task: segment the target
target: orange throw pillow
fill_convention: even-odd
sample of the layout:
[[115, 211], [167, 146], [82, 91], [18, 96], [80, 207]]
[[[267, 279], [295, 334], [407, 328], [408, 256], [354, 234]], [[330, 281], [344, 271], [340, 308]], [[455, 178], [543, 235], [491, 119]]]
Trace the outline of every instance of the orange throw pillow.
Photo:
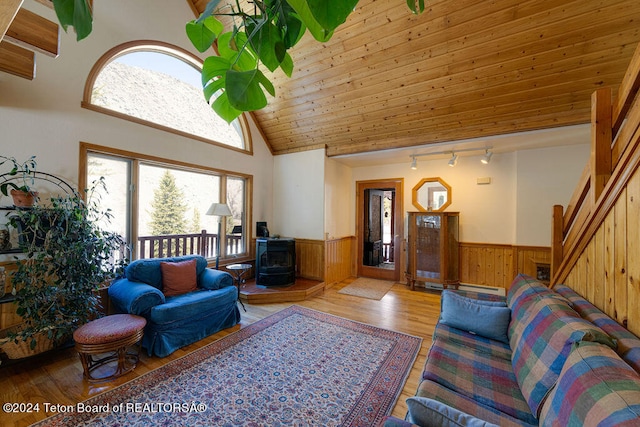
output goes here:
[[162, 277], [163, 292], [166, 297], [179, 295], [197, 290], [196, 259], [178, 262], [160, 262]]

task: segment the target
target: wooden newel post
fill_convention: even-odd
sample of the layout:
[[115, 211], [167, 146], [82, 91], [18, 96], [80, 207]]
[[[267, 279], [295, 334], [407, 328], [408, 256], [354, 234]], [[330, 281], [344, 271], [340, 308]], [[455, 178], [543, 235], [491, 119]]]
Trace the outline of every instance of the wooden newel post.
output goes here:
[[554, 278], [563, 259], [564, 224], [563, 205], [554, 205], [553, 208], [552, 231], [551, 248], [551, 285], [555, 284]]

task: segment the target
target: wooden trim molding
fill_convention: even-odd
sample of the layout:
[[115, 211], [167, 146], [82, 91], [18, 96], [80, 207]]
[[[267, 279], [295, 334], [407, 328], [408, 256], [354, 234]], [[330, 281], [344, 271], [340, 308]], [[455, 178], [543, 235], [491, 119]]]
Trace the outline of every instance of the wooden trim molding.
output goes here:
[[85, 84], [81, 107], [87, 109], [160, 130], [200, 141], [217, 146], [246, 154], [253, 155], [253, 146], [250, 128], [246, 117], [243, 113], [238, 119], [241, 126], [245, 142], [245, 149], [230, 146], [220, 142], [142, 119], [100, 106], [92, 104], [91, 98], [96, 79], [104, 67], [118, 57], [138, 50], [155, 51], [173, 56], [190, 64], [201, 71], [203, 64], [202, 60], [185, 49], [168, 43], [151, 40], [139, 40], [124, 43], [110, 49], [98, 59], [90, 71]]

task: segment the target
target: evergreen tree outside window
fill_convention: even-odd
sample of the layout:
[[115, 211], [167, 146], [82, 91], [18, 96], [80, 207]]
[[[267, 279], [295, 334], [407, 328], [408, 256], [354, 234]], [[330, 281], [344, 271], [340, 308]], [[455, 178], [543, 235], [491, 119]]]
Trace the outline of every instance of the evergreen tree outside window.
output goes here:
[[[251, 177], [232, 174], [228, 172], [183, 165], [172, 165], [170, 160], [166, 160], [166, 164], [155, 158], [151, 161], [135, 155], [110, 154], [111, 149], [100, 147], [100, 152], [87, 151], [87, 144], [81, 143], [81, 152], [86, 158], [86, 174], [80, 185], [102, 177], [106, 181], [108, 193], [100, 194], [100, 205], [113, 213], [113, 230], [124, 237], [133, 250], [130, 254], [131, 259], [149, 258], [187, 254], [200, 254], [209, 258], [216, 257], [217, 239], [221, 240], [223, 250], [221, 254], [222, 259], [229, 257], [236, 261], [248, 257], [246, 241], [252, 231], [245, 226], [250, 223], [250, 201], [246, 199], [251, 187]], [[224, 219], [222, 233], [219, 237], [217, 217], [205, 215], [211, 203], [227, 200], [233, 215]]]

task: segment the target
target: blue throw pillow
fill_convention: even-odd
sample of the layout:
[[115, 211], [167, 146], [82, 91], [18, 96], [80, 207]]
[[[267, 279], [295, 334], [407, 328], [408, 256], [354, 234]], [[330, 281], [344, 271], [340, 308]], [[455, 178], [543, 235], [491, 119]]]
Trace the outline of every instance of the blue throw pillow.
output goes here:
[[476, 300], [458, 295], [453, 292], [444, 291], [442, 294], [440, 321], [446, 325], [488, 338], [509, 344], [508, 333], [511, 312], [508, 307], [496, 305], [487, 304], [487, 301]]
[[416, 396], [407, 399], [406, 401], [408, 408], [408, 421], [409, 421], [421, 427], [497, 427], [495, 425], [474, 417], [433, 399]]

